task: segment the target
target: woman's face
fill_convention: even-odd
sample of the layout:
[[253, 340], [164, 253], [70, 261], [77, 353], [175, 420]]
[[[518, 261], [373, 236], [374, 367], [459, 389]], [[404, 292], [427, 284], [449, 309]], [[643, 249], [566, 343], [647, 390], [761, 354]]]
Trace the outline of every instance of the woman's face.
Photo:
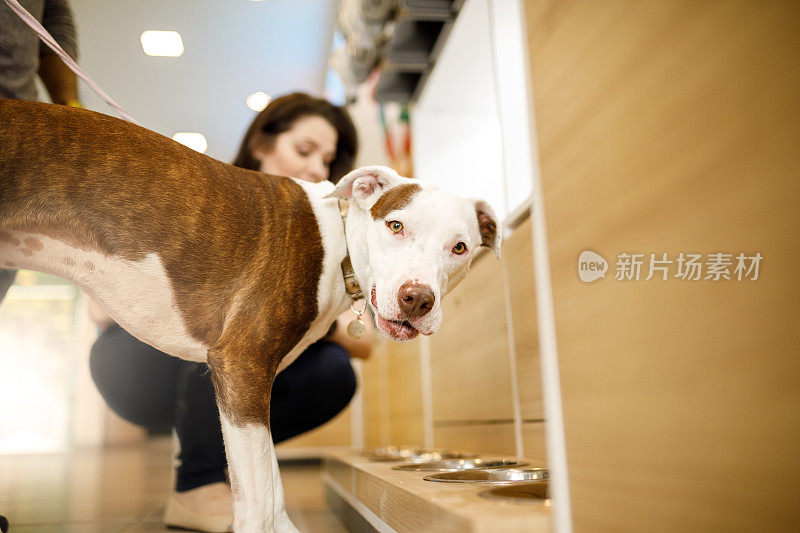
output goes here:
[[257, 147], [252, 153], [260, 162], [259, 171], [272, 174], [290, 176], [312, 182], [320, 182], [328, 179], [330, 163], [334, 160], [338, 136], [336, 129], [325, 119], [319, 116], [305, 116], [297, 119], [289, 130], [276, 136], [274, 144], [271, 150]]

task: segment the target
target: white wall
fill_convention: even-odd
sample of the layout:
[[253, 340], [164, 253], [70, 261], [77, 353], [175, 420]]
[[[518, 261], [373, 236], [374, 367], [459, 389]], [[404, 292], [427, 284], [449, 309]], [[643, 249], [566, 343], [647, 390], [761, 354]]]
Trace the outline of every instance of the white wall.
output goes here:
[[[177, 132], [202, 132], [208, 140], [208, 155], [227, 162], [233, 158], [247, 127], [256, 114], [245, 106], [245, 98], [258, 90], [277, 97], [295, 90], [321, 94], [335, 18], [336, 0], [271, 0], [267, 2], [198, 0], [138, 0], [134, 2], [119, 0], [71, 0], [78, 32], [80, 64], [95, 81], [143, 126], [170, 137]], [[179, 31], [186, 51], [178, 58], [148, 57], [142, 51], [139, 39], [141, 32], [150, 29]], [[84, 84], [80, 82], [80, 96], [88, 108], [113, 115], [113, 111]]]
[[466, 0], [413, 113], [414, 158], [415, 176], [464, 195], [485, 198], [494, 208], [503, 219], [527, 200], [531, 193], [531, 163], [528, 107], [525, 78], [522, 8], [518, 0]]

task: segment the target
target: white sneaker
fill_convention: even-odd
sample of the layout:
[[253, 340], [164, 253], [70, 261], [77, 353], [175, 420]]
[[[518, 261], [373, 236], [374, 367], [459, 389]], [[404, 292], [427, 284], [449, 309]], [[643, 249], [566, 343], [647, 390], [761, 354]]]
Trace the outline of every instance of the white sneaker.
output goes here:
[[184, 492], [173, 492], [168, 499], [163, 518], [164, 524], [169, 527], [174, 527], [210, 533], [221, 533], [232, 531], [233, 521], [233, 509], [232, 496], [229, 486], [224, 481], [203, 486]]

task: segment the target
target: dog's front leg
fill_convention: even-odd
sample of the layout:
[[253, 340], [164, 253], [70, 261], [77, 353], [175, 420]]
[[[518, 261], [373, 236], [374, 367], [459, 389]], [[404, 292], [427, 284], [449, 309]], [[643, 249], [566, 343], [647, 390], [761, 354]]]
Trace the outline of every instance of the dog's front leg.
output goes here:
[[277, 365], [261, 365], [241, 357], [233, 357], [229, 350], [216, 348], [209, 351], [209, 362], [217, 395], [229, 472], [234, 501], [234, 531], [238, 533], [285, 532], [298, 532], [286, 513], [283, 490], [269, 427], [269, 399]]
[[262, 424], [252, 423], [238, 425], [229, 419], [220, 405], [220, 413], [230, 477], [234, 499], [235, 532], [293, 532], [298, 531], [290, 520], [285, 508], [283, 489], [274, 448], [268, 427]]

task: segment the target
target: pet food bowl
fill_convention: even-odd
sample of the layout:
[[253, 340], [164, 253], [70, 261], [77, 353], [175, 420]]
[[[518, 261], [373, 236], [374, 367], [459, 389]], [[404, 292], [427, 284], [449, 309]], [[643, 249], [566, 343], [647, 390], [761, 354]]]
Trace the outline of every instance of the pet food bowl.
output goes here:
[[482, 468], [469, 470], [445, 472], [429, 475], [424, 478], [427, 481], [454, 483], [474, 483], [500, 485], [509, 485], [523, 483], [539, 482], [546, 484], [549, 477], [549, 470], [541, 468], [502, 468], [490, 469]]
[[383, 446], [364, 450], [361, 454], [375, 461], [391, 461], [406, 460], [415, 453], [427, 452], [431, 450], [418, 449], [408, 446]]
[[470, 458], [466, 459], [443, 459], [434, 461], [419, 463], [406, 464], [393, 467], [394, 470], [418, 471], [439, 472], [452, 472], [477, 469], [486, 469], [509, 468], [519, 467], [529, 465], [527, 463], [509, 459], [493, 460], [489, 460], [478, 458]]
[[477, 457], [477, 455], [458, 452], [427, 449], [404, 446], [400, 447], [394, 446], [387, 446], [365, 451], [364, 454], [375, 461], [383, 461], [387, 462], [400, 461], [409, 461], [415, 463], [437, 461], [443, 459], [464, 459]]

